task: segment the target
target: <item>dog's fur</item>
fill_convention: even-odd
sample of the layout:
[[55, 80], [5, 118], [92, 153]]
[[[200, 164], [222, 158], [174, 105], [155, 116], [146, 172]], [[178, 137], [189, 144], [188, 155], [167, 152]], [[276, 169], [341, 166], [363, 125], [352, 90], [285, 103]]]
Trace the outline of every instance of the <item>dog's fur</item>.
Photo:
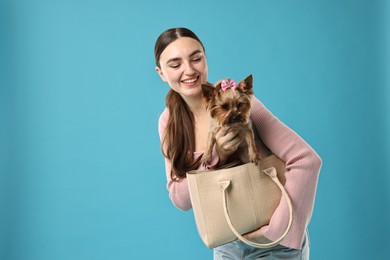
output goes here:
[[206, 149], [201, 160], [202, 164], [205, 165], [209, 164], [211, 160], [212, 152], [213, 147], [216, 141], [215, 136], [218, 131], [223, 127], [228, 127], [232, 129], [239, 129], [245, 136], [245, 140], [248, 146], [248, 157], [250, 162], [257, 163], [260, 159], [256, 146], [252, 124], [250, 119], [251, 101], [253, 94], [253, 86], [252, 88], [253, 78], [251, 74], [248, 77], [236, 84], [236, 89], [229, 88], [224, 91], [221, 87], [222, 80], [213, 85], [208, 83], [202, 85], [203, 98], [204, 104], [209, 112], [212, 119]]

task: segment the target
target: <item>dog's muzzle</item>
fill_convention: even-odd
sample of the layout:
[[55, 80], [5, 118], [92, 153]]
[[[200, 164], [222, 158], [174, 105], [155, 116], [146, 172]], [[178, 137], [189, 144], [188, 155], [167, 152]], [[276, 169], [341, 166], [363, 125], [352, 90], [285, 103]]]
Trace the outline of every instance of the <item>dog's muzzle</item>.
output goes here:
[[242, 121], [242, 116], [240, 115], [233, 115], [235, 116], [231, 116], [228, 121], [229, 124], [238, 123]]

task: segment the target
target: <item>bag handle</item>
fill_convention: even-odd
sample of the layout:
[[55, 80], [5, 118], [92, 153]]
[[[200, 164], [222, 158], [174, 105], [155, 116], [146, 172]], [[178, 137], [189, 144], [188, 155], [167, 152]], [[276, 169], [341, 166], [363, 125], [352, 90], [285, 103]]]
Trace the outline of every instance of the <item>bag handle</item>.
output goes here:
[[274, 241], [269, 243], [257, 243], [249, 240], [242, 236], [236, 229], [233, 225], [230, 218], [229, 213], [227, 206], [227, 188], [230, 186], [231, 182], [230, 180], [226, 180], [218, 182], [219, 186], [223, 192], [223, 207], [226, 220], [231, 230], [234, 234], [239, 239], [243, 242], [251, 246], [259, 248], [268, 248], [277, 245], [281, 240], [285, 238], [291, 227], [293, 216], [292, 217], [293, 212], [291, 200], [289, 196], [277, 177], [276, 169], [273, 167], [263, 170], [262, 172], [268, 175], [277, 185], [280, 189], [288, 204], [289, 210], [289, 222], [287, 227], [285, 231], [281, 236], [281, 237]]

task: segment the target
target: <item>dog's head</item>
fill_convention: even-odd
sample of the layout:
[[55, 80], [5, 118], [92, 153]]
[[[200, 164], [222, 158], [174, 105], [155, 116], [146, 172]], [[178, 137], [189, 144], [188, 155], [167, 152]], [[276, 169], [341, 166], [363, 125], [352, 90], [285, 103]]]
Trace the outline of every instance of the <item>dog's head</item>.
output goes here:
[[252, 89], [253, 78], [251, 74], [248, 77], [237, 83], [230, 79], [222, 80], [213, 85], [208, 83], [202, 85], [203, 97], [204, 104], [209, 112], [212, 118], [216, 121], [219, 126], [229, 126], [235, 124], [247, 124], [249, 120], [251, 105], [251, 99], [253, 95], [253, 87]]

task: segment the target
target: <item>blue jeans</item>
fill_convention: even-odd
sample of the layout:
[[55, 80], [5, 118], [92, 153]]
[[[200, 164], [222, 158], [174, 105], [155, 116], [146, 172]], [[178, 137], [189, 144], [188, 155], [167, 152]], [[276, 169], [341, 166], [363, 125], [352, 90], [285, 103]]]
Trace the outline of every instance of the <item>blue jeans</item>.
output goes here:
[[265, 249], [257, 248], [252, 247], [238, 240], [229, 243], [218, 247], [214, 248], [214, 260], [223, 260], [227, 259], [232, 260], [253, 260], [258, 259], [277, 260], [281, 259], [298, 260], [309, 260], [310, 247], [310, 243], [309, 239], [308, 232], [306, 232], [302, 247], [302, 249], [300, 250], [290, 248], [280, 245]]

